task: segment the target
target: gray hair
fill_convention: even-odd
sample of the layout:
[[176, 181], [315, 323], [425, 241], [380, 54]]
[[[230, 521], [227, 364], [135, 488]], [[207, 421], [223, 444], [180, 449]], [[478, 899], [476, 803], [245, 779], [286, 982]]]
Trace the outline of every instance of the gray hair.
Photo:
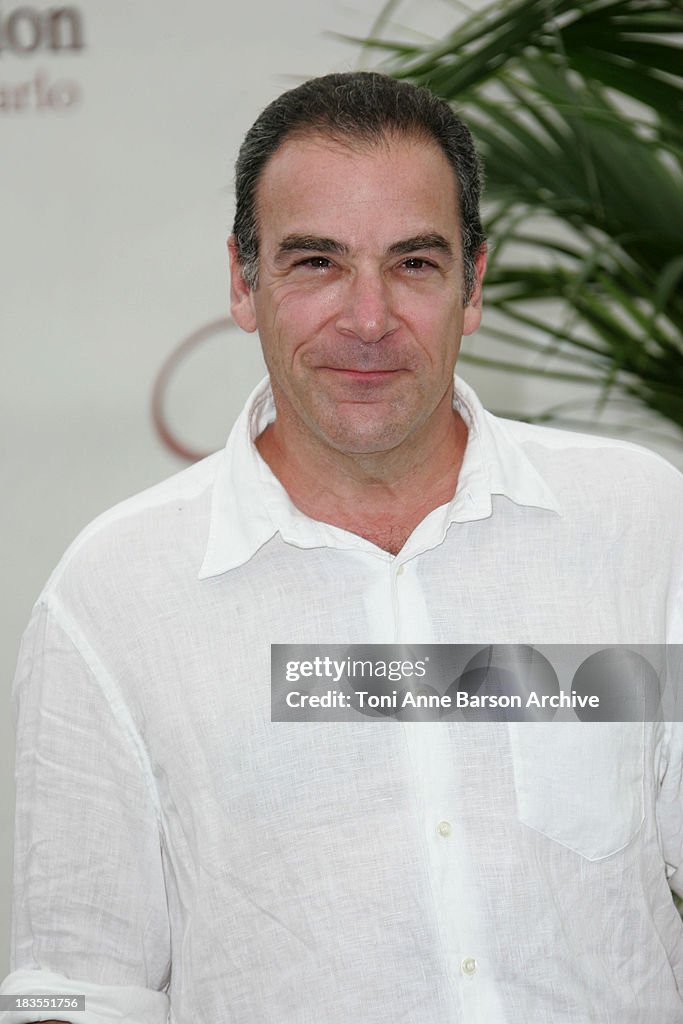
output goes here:
[[314, 78], [282, 94], [265, 108], [246, 135], [238, 155], [235, 180], [236, 206], [233, 233], [244, 279], [251, 288], [256, 288], [258, 277], [258, 217], [255, 192], [266, 164], [286, 139], [320, 133], [343, 143], [381, 143], [394, 134], [434, 141], [440, 147], [453, 169], [458, 193], [463, 256], [464, 302], [469, 301], [476, 279], [475, 262], [486, 240], [478, 209], [484, 174], [470, 131], [448, 104], [426, 89], [374, 72], [350, 72]]

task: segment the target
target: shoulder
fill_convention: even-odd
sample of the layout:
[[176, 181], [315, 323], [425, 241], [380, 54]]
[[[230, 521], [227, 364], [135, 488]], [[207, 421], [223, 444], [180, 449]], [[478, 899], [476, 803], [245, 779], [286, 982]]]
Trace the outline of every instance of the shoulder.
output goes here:
[[519, 445], [552, 487], [567, 491], [585, 492], [588, 487], [600, 493], [629, 494], [632, 499], [639, 497], [646, 500], [683, 501], [683, 474], [660, 455], [643, 446], [630, 442], [603, 436], [565, 430], [517, 421], [494, 418], [499, 426]]
[[153, 565], [158, 569], [172, 551], [177, 559], [189, 548], [200, 552], [207, 535], [213, 485], [223, 452], [219, 451], [141, 492], [120, 502], [97, 517], [82, 530], [67, 549], [44, 587], [41, 598], [54, 594], [81, 575], [96, 577], [101, 585], [106, 578], [111, 581], [123, 575], [133, 576]]
[[621, 439], [602, 435], [563, 429], [519, 420], [506, 419], [486, 413], [510, 433], [515, 436], [520, 443], [536, 444], [552, 450], [580, 449], [587, 452], [601, 451], [628, 452], [659, 462], [677, 472], [673, 466], [664, 458], [645, 446]]

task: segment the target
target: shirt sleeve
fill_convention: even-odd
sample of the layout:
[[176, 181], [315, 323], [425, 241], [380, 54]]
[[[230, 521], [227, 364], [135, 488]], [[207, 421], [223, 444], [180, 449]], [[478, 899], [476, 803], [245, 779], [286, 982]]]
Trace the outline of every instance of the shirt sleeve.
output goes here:
[[161, 848], [158, 804], [151, 767], [138, 732], [113, 680], [59, 603], [39, 603], [23, 639], [12, 696], [17, 742], [14, 878], [10, 973], [0, 988], [0, 994], [86, 995], [85, 1012], [26, 1010], [3, 1012], [2, 1024], [54, 1019], [83, 1024], [166, 1024], [169, 1009], [170, 937]]
[[669, 886], [679, 897], [683, 898], [683, 722], [667, 722], [662, 724], [664, 729], [663, 758], [663, 772], [658, 793], [656, 810], [658, 830]]

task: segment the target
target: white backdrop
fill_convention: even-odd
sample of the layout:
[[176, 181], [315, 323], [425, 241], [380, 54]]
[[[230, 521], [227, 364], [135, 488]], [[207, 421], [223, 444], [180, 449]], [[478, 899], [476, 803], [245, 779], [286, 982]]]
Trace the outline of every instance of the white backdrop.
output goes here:
[[[183, 337], [227, 311], [227, 274], [224, 245], [232, 219], [232, 167], [240, 139], [260, 109], [283, 89], [308, 76], [357, 67], [359, 50], [326, 33], [366, 34], [383, 0], [258, 0], [238, 4], [233, 0], [80, 0], [56, 26], [50, 16], [57, 5], [0, 3], [0, 201], [1, 205], [0, 292], [2, 460], [2, 608], [0, 708], [0, 979], [8, 970], [13, 801], [13, 739], [9, 695], [18, 642], [32, 603], [65, 547], [87, 521], [113, 503], [181, 468], [183, 464], [163, 449], [149, 422], [149, 398], [155, 374], [166, 355]], [[171, 390], [170, 413], [186, 438], [210, 450], [221, 445], [247, 392], [263, 371], [256, 338], [231, 332], [200, 350]], [[451, 3], [418, 4], [422, 28], [445, 32], [454, 14]], [[519, 400], [538, 392], [539, 384], [513, 383]], [[513, 405], [507, 383], [505, 405]]]

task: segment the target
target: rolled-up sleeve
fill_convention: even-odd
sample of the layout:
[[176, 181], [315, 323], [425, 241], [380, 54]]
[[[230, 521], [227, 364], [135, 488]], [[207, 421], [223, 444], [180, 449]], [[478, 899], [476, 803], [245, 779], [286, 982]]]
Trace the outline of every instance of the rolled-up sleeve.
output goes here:
[[0, 994], [86, 995], [85, 1012], [14, 1010], [2, 1014], [3, 1024], [52, 1019], [72, 1020], [79, 1024], [107, 1024], [110, 1020], [130, 1024], [164, 1024], [169, 1013], [170, 939], [161, 847], [160, 817], [151, 765], [117, 685], [61, 604], [40, 601], [23, 639], [12, 696], [17, 741], [14, 885], [10, 973], [0, 988]]

